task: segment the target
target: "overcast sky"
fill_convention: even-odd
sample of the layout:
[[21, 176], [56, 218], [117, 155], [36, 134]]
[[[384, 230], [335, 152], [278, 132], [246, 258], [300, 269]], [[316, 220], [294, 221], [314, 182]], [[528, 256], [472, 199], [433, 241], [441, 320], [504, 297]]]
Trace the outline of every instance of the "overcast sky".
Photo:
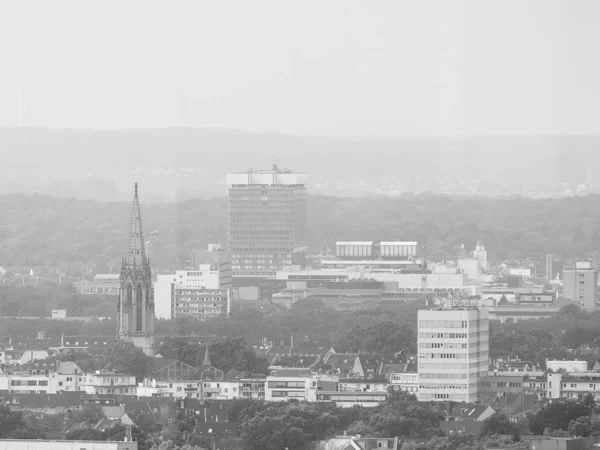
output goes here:
[[569, 134], [598, 132], [600, 96], [600, 1], [594, 0], [369, 0], [161, 0], [38, 0], [1, 1], [0, 6], [0, 126], [19, 125], [20, 89], [26, 90], [28, 126], [113, 128], [146, 127], [228, 127], [254, 131], [272, 130], [305, 134], [454, 135], [493, 134]]

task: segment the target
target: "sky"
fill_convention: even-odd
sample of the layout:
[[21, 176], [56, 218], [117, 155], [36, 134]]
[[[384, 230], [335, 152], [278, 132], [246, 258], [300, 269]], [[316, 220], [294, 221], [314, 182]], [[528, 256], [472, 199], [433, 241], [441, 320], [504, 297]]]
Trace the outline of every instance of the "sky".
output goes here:
[[303, 134], [430, 136], [516, 134], [595, 134], [599, 132], [600, 68], [597, 46], [600, 41], [600, 3], [596, 0], [223, 0], [96, 0], [5, 0], [0, 3], [0, 127], [19, 126], [22, 90], [26, 100], [25, 126], [80, 128], [226, 127], [259, 132], [270, 131]]

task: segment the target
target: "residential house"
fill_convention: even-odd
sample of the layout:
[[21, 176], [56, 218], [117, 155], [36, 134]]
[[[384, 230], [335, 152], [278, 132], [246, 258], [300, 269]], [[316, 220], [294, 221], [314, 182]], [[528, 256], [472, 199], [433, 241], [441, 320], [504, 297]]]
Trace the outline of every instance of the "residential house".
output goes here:
[[389, 450], [399, 450], [401, 447], [398, 437], [394, 438], [365, 438], [358, 436], [341, 436], [332, 438], [314, 443], [312, 447], [313, 450], [378, 450], [382, 449]]
[[122, 373], [96, 371], [96, 374], [89, 374], [84, 377], [83, 386], [86, 393], [92, 395], [101, 394], [117, 394], [136, 395], [136, 381], [135, 376]]
[[239, 381], [239, 398], [246, 398], [258, 400], [265, 400], [266, 384], [266, 379], [262, 378], [244, 378]]

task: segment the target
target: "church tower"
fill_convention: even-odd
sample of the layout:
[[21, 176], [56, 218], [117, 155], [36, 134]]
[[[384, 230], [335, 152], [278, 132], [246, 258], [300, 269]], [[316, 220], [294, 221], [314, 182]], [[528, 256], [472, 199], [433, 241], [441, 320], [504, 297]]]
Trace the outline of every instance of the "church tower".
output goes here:
[[117, 310], [117, 337], [140, 348], [149, 356], [155, 356], [154, 339], [154, 294], [150, 264], [149, 260], [146, 256], [138, 194], [138, 183], [134, 187], [134, 195], [126, 256], [122, 262], [120, 277], [120, 295]]

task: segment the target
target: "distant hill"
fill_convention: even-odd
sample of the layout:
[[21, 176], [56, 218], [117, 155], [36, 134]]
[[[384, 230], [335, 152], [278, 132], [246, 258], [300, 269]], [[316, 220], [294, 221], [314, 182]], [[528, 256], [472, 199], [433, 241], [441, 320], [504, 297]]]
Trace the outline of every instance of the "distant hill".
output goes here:
[[600, 169], [600, 136], [502, 136], [451, 138], [421, 137], [376, 137], [295, 136], [275, 133], [258, 134], [225, 129], [184, 129], [122, 130], [0, 128], [0, 194], [22, 192], [107, 201], [128, 199], [133, 181], [140, 181], [147, 203], [219, 196], [226, 194], [225, 176], [228, 172], [270, 167], [272, 152], [281, 167], [310, 173], [310, 192], [346, 196], [397, 195], [403, 192], [442, 192], [463, 194], [553, 196], [575, 193], [578, 185], [587, 185], [584, 192], [597, 191], [597, 173]]

